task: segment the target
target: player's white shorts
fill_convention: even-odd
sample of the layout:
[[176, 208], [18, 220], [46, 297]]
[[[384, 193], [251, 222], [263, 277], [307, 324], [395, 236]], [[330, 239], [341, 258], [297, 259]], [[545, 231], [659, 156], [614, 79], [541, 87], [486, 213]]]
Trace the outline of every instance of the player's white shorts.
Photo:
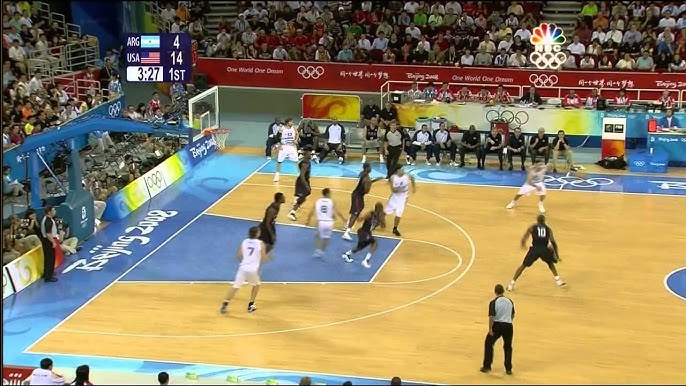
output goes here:
[[331, 239], [334, 227], [334, 222], [332, 221], [318, 221], [317, 230], [320, 239]]
[[[518, 195], [527, 195], [531, 193], [538, 191], [535, 187], [528, 184], [524, 184], [520, 189], [518, 193]], [[544, 183], [542, 182], [537, 182], [539, 183], [535, 183], [535, 185], [541, 188], [541, 191], [536, 193], [540, 196], [547, 194], [546, 193], [546, 188]]]
[[293, 145], [282, 145], [278, 152], [277, 161], [280, 163], [287, 159], [293, 162], [298, 162], [298, 153], [296, 147]]
[[389, 199], [384, 209], [386, 214], [392, 214], [398, 217], [402, 217], [408, 197], [406, 195], [402, 195], [392, 194]]
[[258, 271], [249, 270], [245, 270], [244, 268], [239, 267], [236, 276], [233, 287], [236, 288], [240, 288], [243, 284], [248, 283], [254, 286], [260, 285], [260, 279]]

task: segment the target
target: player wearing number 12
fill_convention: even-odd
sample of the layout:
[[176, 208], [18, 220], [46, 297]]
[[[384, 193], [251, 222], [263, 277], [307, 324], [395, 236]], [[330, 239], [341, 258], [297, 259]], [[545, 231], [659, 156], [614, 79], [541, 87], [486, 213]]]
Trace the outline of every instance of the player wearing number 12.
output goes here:
[[338, 215], [344, 222], [345, 220], [344, 216], [337, 210], [331, 197], [331, 193], [330, 189], [326, 188], [322, 190], [322, 197], [315, 202], [313, 210], [310, 213], [305, 224], [309, 225], [313, 216], [316, 212], [317, 224], [315, 235], [315, 250], [314, 257], [322, 257], [328, 245], [332, 235], [334, 227], [334, 215]]
[[553, 231], [546, 223], [545, 215], [540, 214], [537, 218], [537, 223], [528, 227], [521, 241], [522, 248], [526, 248], [526, 242], [531, 236], [532, 244], [522, 263], [515, 273], [507, 288], [508, 291], [513, 291], [516, 280], [520, 277], [524, 270], [530, 266], [539, 259], [543, 260], [553, 274], [556, 284], [561, 287], [568, 284], [559, 277], [555, 264], [559, 261], [558, 249], [558, 245], [553, 235]]
[[255, 305], [256, 297], [259, 291], [260, 282], [259, 271], [261, 264], [269, 260], [264, 242], [259, 240], [260, 230], [258, 227], [250, 227], [248, 234], [248, 238], [244, 239], [236, 254], [237, 258], [240, 262], [232, 288], [223, 302], [220, 311], [223, 314], [227, 312], [229, 304], [240, 287], [245, 283], [249, 283], [253, 286], [249, 302], [246, 310], [251, 313], [257, 310]]

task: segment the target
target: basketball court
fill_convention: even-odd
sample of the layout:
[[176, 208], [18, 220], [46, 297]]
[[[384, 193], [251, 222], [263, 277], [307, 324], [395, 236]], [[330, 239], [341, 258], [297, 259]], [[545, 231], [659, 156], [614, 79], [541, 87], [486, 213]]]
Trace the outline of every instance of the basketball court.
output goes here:
[[[560, 174], [548, 177], [547, 218], [556, 233], [563, 261], [557, 267], [568, 288], [557, 288], [548, 269], [540, 262], [525, 272], [511, 296], [516, 305], [513, 377], [503, 374], [501, 342], [497, 344], [492, 374], [479, 373], [487, 324], [487, 308], [495, 283], [506, 284], [524, 256], [518, 240], [537, 215], [536, 197], [524, 197], [513, 211], [503, 209], [526, 176], [521, 172], [417, 166], [408, 169], [418, 182], [417, 194], [412, 195], [400, 227], [403, 239], [391, 236], [390, 229], [379, 231], [379, 248], [369, 270], [360, 266], [361, 256], [349, 265], [339, 256], [352, 246], [336, 233], [324, 259], [312, 257], [312, 230], [303, 223], [322, 188], [331, 188], [338, 208], [347, 213], [349, 197], [361, 167], [357, 160], [342, 166], [330, 162], [313, 166], [312, 194], [295, 223], [286, 218], [295, 180], [295, 165], [284, 163], [280, 184], [271, 182], [275, 165], [256, 155], [215, 154], [121, 224], [115, 223], [85, 243], [83, 261], [71, 261], [56, 285], [37, 284], [2, 305], [5, 310], [5, 362], [35, 365], [42, 356], [51, 355], [59, 367], [86, 363], [141, 372], [167, 371], [181, 377], [192, 372], [200, 379], [229, 379], [240, 382], [262, 382], [271, 378], [281, 384], [295, 384], [301, 375], [310, 375], [318, 383], [339, 384], [348, 379], [355, 383], [382, 384], [395, 375], [421, 383], [684, 383], [683, 328], [686, 318], [686, 303], [678, 283], [667, 289], [666, 275], [685, 266], [686, 182], [685, 178], [589, 174], [583, 178]], [[244, 312], [250, 288], [240, 290], [228, 316], [217, 313], [236, 270], [235, 250], [249, 228], [260, 220], [274, 193], [282, 190], [289, 198], [280, 213], [274, 260], [263, 266], [263, 284], [254, 314]], [[149, 235], [149, 243], [113, 244], [148, 216], [162, 211], [165, 218]], [[376, 183], [366, 201], [366, 208], [386, 199], [390, 190], [384, 182]], [[119, 245], [121, 253], [94, 268], [92, 258], [109, 245]], [[375, 163], [372, 177], [382, 176], [384, 167]], [[51, 292], [58, 295], [50, 304], [43, 301]]]

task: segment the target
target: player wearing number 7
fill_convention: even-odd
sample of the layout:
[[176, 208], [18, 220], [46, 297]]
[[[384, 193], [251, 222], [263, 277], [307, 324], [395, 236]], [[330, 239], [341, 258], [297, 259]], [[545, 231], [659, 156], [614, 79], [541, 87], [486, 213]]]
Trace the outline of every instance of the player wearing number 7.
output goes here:
[[322, 190], [322, 198], [320, 198], [315, 202], [313, 210], [310, 213], [305, 224], [309, 225], [316, 212], [317, 224], [317, 228], [315, 232], [315, 248], [314, 257], [322, 257], [328, 245], [332, 235], [334, 227], [334, 215], [336, 215], [345, 221], [345, 217], [337, 210], [331, 197], [330, 189], [326, 188]]
[[251, 227], [248, 234], [248, 238], [244, 239], [236, 254], [237, 259], [240, 261], [235, 280], [232, 288], [223, 302], [220, 311], [223, 314], [227, 312], [229, 303], [235, 295], [239, 288], [245, 283], [249, 283], [253, 286], [247, 311], [251, 313], [257, 310], [255, 303], [256, 297], [259, 291], [260, 283], [259, 269], [261, 264], [269, 260], [264, 242], [259, 240], [260, 232], [259, 227]]
[[522, 248], [526, 248], [526, 243], [531, 235], [532, 244], [522, 263], [515, 273], [507, 288], [508, 291], [513, 291], [517, 279], [522, 275], [523, 271], [539, 259], [543, 260], [553, 274], [556, 284], [561, 287], [568, 284], [559, 277], [555, 264], [560, 260], [558, 256], [558, 246], [553, 235], [552, 229], [547, 225], [544, 215], [538, 215], [537, 219], [537, 223], [528, 227], [521, 241]]

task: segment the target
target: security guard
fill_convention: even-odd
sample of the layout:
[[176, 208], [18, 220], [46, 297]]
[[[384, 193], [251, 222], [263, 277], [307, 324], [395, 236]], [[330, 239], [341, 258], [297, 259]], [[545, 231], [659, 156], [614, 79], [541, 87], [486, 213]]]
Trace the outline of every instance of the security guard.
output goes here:
[[483, 365], [480, 371], [486, 373], [491, 371], [491, 365], [493, 361], [493, 348], [496, 341], [502, 336], [504, 343], [503, 349], [505, 358], [504, 362], [506, 373], [512, 375], [512, 352], [513, 326], [512, 322], [515, 315], [515, 309], [512, 300], [504, 296], [504, 286], [497, 284], [494, 290], [496, 296], [489, 304], [489, 330], [484, 342], [484, 354]]
[[42, 243], [44, 259], [44, 278], [46, 282], [56, 282], [57, 278], [54, 276], [55, 256], [55, 248], [59, 245], [58, 228], [54, 218], [56, 214], [56, 209], [50, 205], [45, 206], [45, 215], [41, 222], [41, 233], [40, 238]]

